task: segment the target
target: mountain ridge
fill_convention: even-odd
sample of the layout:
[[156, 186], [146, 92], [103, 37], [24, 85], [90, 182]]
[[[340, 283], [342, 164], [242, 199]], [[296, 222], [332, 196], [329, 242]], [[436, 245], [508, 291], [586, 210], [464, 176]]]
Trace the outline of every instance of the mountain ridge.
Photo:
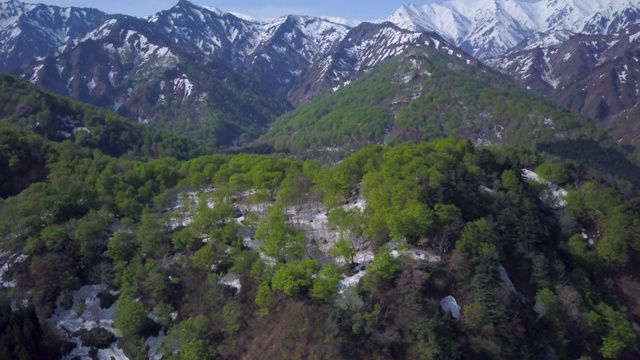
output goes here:
[[571, 31], [575, 33], [598, 34], [608, 34], [615, 33], [628, 26], [637, 23], [640, 19], [640, 1], [615, 0], [611, 1], [599, 0], [588, 2], [578, 2], [571, 0], [540, 0], [532, 3], [514, 0], [484, 0], [480, 1], [458, 0], [451, 0], [421, 6], [413, 4], [404, 5], [388, 19], [401, 27], [416, 31], [435, 31], [449, 41], [481, 59], [496, 57], [501, 55], [536, 33], [555, 31]]

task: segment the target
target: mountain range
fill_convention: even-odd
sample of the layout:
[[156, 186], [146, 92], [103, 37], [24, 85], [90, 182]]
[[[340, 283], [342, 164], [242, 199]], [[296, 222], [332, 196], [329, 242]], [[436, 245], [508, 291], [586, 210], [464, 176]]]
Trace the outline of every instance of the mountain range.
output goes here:
[[[430, 46], [475, 66], [482, 61], [532, 90], [546, 94], [573, 110], [602, 121], [622, 143], [633, 143], [635, 125], [629, 117], [639, 99], [632, 91], [635, 79], [632, 55], [636, 31], [633, 25], [640, 21], [640, 0], [608, 1], [541, 0], [534, 3], [508, 0], [452, 0], [430, 5], [404, 5], [385, 21], [365, 22], [290, 14], [266, 22], [181, 0], [173, 7], [144, 19], [81, 8], [28, 4], [13, 0], [0, 4], [0, 71], [13, 73], [61, 94], [109, 109], [138, 121], [194, 136], [214, 146], [231, 147], [246, 144], [268, 131], [276, 118], [326, 93], [349, 85], [382, 62], [416, 46]], [[596, 86], [599, 81], [606, 81], [609, 86]]]
[[415, 31], [432, 31], [441, 34], [444, 38], [480, 59], [487, 59], [503, 55], [523, 41], [539, 33], [564, 32], [587, 34], [613, 34], [640, 21], [640, 0], [591, 0], [587, 1], [565, 0], [541, 0], [534, 2], [507, 0], [450, 0], [444, 2], [420, 6], [411, 4], [403, 6], [388, 19], [401, 27]]

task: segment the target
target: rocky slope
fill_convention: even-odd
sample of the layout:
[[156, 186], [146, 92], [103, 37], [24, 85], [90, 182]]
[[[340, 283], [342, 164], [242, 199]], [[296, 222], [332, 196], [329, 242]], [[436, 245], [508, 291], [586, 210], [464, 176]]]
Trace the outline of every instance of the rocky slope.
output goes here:
[[[346, 85], [383, 60], [401, 53], [408, 47], [433, 39], [461, 57], [469, 58], [439, 36], [403, 30], [391, 23], [369, 24], [317, 17], [288, 15], [266, 22], [245, 19], [214, 8], [200, 6], [181, 0], [173, 7], [144, 20], [122, 15], [105, 15], [93, 22], [76, 20], [84, 10], [25, 4], [15, 1], [3, 4], [4, 53], [7, 58], [16, 57], [20, 49], [31, 42], [33, 37], [23, 23], [29, 18], [29, 27], [38, 33], [61, 34], [60, 26], [65, 26], [64, 42], [58, 36], [39, 46], [40, 52], [6, 63], [5, 71], [13, 71], [35, 83], [76, 99], [108, 108], [139, 121], [174, 129], [179, 128], [219, 145], [230, 146], [244, 143], [262, 133], [275, 117], [323, 92]], [[48, 22], [41, 12], [67, 14], [74, 21]], [[12, 38], [6, 33], [20, 34]]]
[[640, 74], [638, 67], [640, 55], [640, 25], [634, 25], [616, 34], [608, 35], [576, 35], [563, 42], [544, 46], [550, 42], [542, 40], [524, 47], [519, 51], [493, 62], [494, 66], [530, 89], [550, 95], [569, 108], [584, 115], [603, 121], [618, 141], [626, 144], [634, 142], [640, 134], [640, 129], [630, 120], [640, 100], [638, 89]]
[[480, 1], [460, 0], [451, 0], [422, 6], [412, 4], [404, 5], [388, 19], [401, 27], [414, 31], [430, 31], [437, 32], [449, 41], [481, 59], [488, 59], [505, 54], [520, 43], [529, 39], [539, 33], [561, 33], [565, 32], [589, 34], [614, 34], [629, 26], [637, 23], [640, 19], [640, 0], [596, 0], [592, 1], [556, 0], [541, 0], [533, 2], [506, 0], [484, 0]]

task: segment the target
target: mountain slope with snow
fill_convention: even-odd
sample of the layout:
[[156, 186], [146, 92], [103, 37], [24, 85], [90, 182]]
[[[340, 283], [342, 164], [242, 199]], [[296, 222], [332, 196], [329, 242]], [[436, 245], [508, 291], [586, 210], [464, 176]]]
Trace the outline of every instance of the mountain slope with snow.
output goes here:
[[640, 0], [595, 0], [591, 1], [561, 0], [542, 0], [532, 3], [514, 0], [449, 0], [439, 3], [419, 6], [412, 4], [402, 6], [388, 19], [400, 27], [416, 31], [430, 31], [437, 32], [449, 41], [481, 59], [486, 59], [500, 56], [537, 33], [544, 32], [561, 32], [566, 31], [589, 34], [613, 34], [640, 21]]
[[109, 19], [109, 15], [95, 9], [65, 8], [40, 4], [26, 4], [16, 0], [0, 3], [0, 71], [8, 72], [24, 65], [36, 59], [63, 52], [67, 46], [75, 44], [88, 33]]
[[638, 113], [640, 78], [640, 23], [613, 35], [590, 35], [578, 34], [563, 42], [553, 45], [537, 44], [492, 61], [493, 66], [530, 89], [547, 94], [574, 111], [603, 122], [615, 139], [624, 144], [636, 144], [640, 138], [640, 128], [635, 121]]
[[[468, 59], [467, 55], [441, 37], [403, 29], [389, 22], [374, 24], [335, 18], [290, 15], [268, 20], [258, 20], [181, 0], [174, 6], [145, 19], [121, 15], [103, 15], [102, 21], [84, 22], [84, 27], [70, 28], [63, 40], [56, 38], [41, 46], [41, 56], [20, 53], [24, 58], [6, 65], [5, 71], [16, 72], [35, 83], [76, 99], [110, 108], [139, 121], [159, 123], [159, 113], [171, 108], [187, 106], [197, 119], [204, 119], [203, 111], [196, 109], [208, 93], [184, 68], [212, 67], [212, 72], [233, 72], [252, 79], [253, 85], [242, 86], [262, 90], [283, 112], [289, 102], [297, 106], [323, 92], [347, 85], [382, 60], [400, 54], [408, 47], [423, 43], [432, 37], [437, 44], [454, 55]], [[86, 10], [29, 5], [14, 0], [1, 4], [3, 20], [0, 29], [11, 29], [18, 26], [26, 14], [30, 14], [31, 23], [38, 33], [64, 34], [60, 29], [61, 24], [48, 22], [45, 18], [33, 15], [38, 8], [68, 14], [75, 19]], [[274, 114], [270, 111], [260, 112], [241, 115], [261, 124]], [[217, 79], [238, 85], [237, 75], [227, 75]], [[23, 44], [29, 43], [31, 38], [28, 32], [18, 29]], [[17, 55], [17, 47], [6, 47], [3, 53], [10, 57]], [[230, 144], [233, 139], [226, 139], [220, 143]], [[8, 45], [9, 37], [1, 38]], [[272, 106], [260, 106], [264, 110]]]

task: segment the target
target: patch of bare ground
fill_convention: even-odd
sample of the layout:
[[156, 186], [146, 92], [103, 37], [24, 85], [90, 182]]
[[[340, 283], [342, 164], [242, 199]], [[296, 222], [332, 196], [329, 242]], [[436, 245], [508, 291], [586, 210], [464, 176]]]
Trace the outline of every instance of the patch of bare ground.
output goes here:
[[320, 306], [303, 301], [282, 298], [278, 309], [272, 310], [270, 314], [261, 318], [251, 325], [248, 329], [238, 336], [236, 343], [224, 350], [224, 357], [230, 359], [257, 360], [280, 359], [306, 359], [310, 360], [321, 359], [338, 359], [340, 346], [334, 342], [331, 336], [336, 331], [334, 323], [330, 319], [331, 306]]
[[629, 277], [623, 277], [618, 280], [618, 287], [626, 297], [628, 309], [636, 319], [636, 321], [640, 319], [640, 281]]

